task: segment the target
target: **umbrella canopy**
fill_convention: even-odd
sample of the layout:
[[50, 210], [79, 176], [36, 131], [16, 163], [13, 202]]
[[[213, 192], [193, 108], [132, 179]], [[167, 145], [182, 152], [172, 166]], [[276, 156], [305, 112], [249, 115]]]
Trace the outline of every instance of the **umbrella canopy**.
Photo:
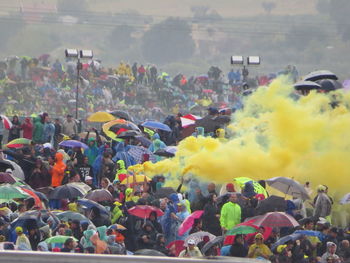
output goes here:
[[177, 240], [175, 241], [174, 241], [170, 243], [166, 246], [168, 249], [173, 248], [171, 247], [175, 246], [175, 256], [178, 257], [182, 250], [183, 251], [185, 249], [184, 242], [183, 240]]
[[65, 243], [65, 241], [69, 238], [71, 238], [76, 242], [80, 241], [78, 240], [74, 237], [73, 236], [69, 236], [55, 235], [57, 236], [53, 236], [45, 240], [46, 243], [49, 244], [61, 244]]
[[254, 221], [254, 225], [258, 226], [271, 227], [295, 227], [299, 226], [299, 223], [291, 216], [290, 215], [283, 212], [270, 212], [266, 214], [258, 217], [257, 217], [255, 223]]
[[122, 225], [118, 224], [114, 224], [109, 226], [110, 229], [121, 230], [122, 231], [128, 229]]
[[94, 201], [87, 199], [80, 199], [76, 202], [81, 206], [86, 209], [90, 209], [94, 207], [97, 207], [100, 211], [101, 214], [104, 214], [109, 215], [109, 213], [105, 207], [101, 205]]
[[41, 200], [35, 192], [29, 189], [27, 189], [22, 186], [21, 189], [23, 191], [29, 195], [29, 196], [33, 198], [35, 202], [35, 206], [39, 207], [41, 210], [43, 207]]
[[217, 129], [230, 122], [230, 116], [219, 116], [215, 117], [208, 115], [203, 118], [198, 120], [196, 120], [196, 126], [199, 127], [203, 127], [205, 131], [205, 133], [215, 132]]
[[299, 234], [294, 234], [293, 232], [293, 234], [285, 236], [279, 239], [273, 244], [272, 243], [271, 250], [273, 250], [277, 248], [277, 247], [286, 243], [290, 241], [295, 241], [299, 239], [303, 235]]
[[16, 180], [12, 175], [8, 173], [0, 172], [0, 184], [7, 183], [12, 184], [16, 182]]
[[109, 129], [115, 125], [126, 125], [127, 123], [127, 121], [123, 119], [117, 119], [103, 124], [102, 129], [105, 134], [105, 135], [114, 140], [118, 139], [117, 138], [117, 134]]
[[18, 198], [27, 198], [28, 196], [28, 194], [21, 189], [19, 187], [8, 184], [2, 184], [4, 185], [0, 185], [0, 199], [9, 200], [15, 199]]
[[90, 220], [82, 214], [80, 213], [68, 211], [64, 211], [66, 212], [62, 212], [56, 213], [57, 219], [58, 217], [60, 221], [61, 220], [67, 222], [71, 220], [71, 221], [75, 220], [82, 221], [87, 221], [91, 224]]
[[[136, 183], [143, 183], [146, 179], [146, 181], [150, 181], [152, 180], [148, 177], [144, 175], [140, 174], [136, 175], [135, 174], [135, 179]], [[134, 176], [128, 176], [128, 177], [124, 179], [121, 183], [122, 184], [130, 184], [134, 182]]]
[[298, 182], [292, 179], [285, 177], [276, 177], [266, 180], [267, 184], [271, 187], [276, 189], [284, 193], [285, 194], [291, 195], [295, 197], [299, 197], [303, 199], [303, 200], [310, 199], [310, 198], [305, 188]]
[[321, 87], [320, 90], [327, 92], [333, 91], [338, 89], [342, 89], [343, 87], [341, 83], [339, 81], [331, 79], [324, 79], [316, 81]]
[[71, 199], [84, 196], [84, 193], [76, 187], [75, 187], [68, 185], [64, 185], [56, 188], [50, 193], [49, 198], [52, 199]]
[[171, 130], [169, 126], [165, 124], [155, 121], [147, 121], [141, 124], [144, 127], [148, 128], [161, 130], [169, 132], [171, 132]]
[[[85, 139], [88, 133], [88, 132], [83, 132], [78, 134], [81, 139]], [[97, 136], [95, 132], [89, 132], [89, 139], [90, 138], [95, 138], [96, 140], [96, 136]], [[106, 142], [107, 140], [104, 136], [100, 135], [99, 135], [102, 142]]]
[[216, 236], [208, 232], [200, 231], [201, 232], [197, 232], [190, 235], [185, 239], [185, 245], [187, 246], [189, 240], [194, 240], [196, 245], [203, 240], [204, 237], [207, 236], [209, 237], [209, 241], [215, 240]]
[[194, 223], [195, 219], [197, 219], [201, 218], [204, 212], [203, 210], [198, 210], [194, 212], [185, 219], [179, 227], [178, 229], [178, 233], [180, 236], [184, 235], [187, 231], [191, 229]]
[[311, 81], [300, 81], [294, 84], [294, 88], [297, 90], [316, 90], [321, 88], [321, 84], [320, 86], [318, 83]]
[[68, 183], [67, 185], [78, 189], [80, 191], [85, 195], [91, 190], [91, 187], [88, 185], [82, 182], [75, 182], [71, 183]]
[[177, 151], [177, 147], [175, 146], [167, 146], [166, 148], [162, 149], [158, 149], [154, 154], [158, 155], [159, 156], [167, 157], [171, 158], [169, 157], [174, 157]]
[[14, 167], [9, 160], [0, 160], [0, 171], [4, 172], [8, 169], [14, 170]]
[[32, 141], [28, 139], [24, 138], [17, 138], [19, 139], [15, 139], [11, 141], [7, 144], [6, 145], [7, 148], [20, 148], [24, 146], [25, 145], [30, 145]]
[[11, 227], [14, 228], [18, 226], [19, 226], [23, 227], [27, 229], [31, 227], [40, 227], [38, 228], [48, 225], [44, 222], [42, 214], [44, 214], [43, 211], [37, 210], [29, 210], [31, 211], [27, 211], [22, 214], [11, 223]]
[[108, 191], [104, 189], [97, 189], [93, 191], [92, 191], [85, 196], [85, 198], [96, 202], [111, 201], [113, 200], [113, 198], [112, 194]]
[[330, 79], [337, 80], [338, 78], [335, 74], [330, 71], [326, 70], [318, 70], [320, 71], [316, 71], [312, 72], [305, 76], [303, 80], [308, 81], [315, 81], [323, 79]]
[[90, 148], [85, 144], [79, 141], [75, 140], [66, 140], [59, 143], [59, 146], [74, 148], [75, 147], [86, 149]]
[[135, 136], [135, 139], [141, 143], [141, 145], [147, 148], [152, 144], [151, 140], [150, 140], [145, 137], [141, 135], [139, 136]]
[[[12, 171], [12, 175], [21, 180], [23, 180], [25, 179], [23, 170], [22, 169], [18, 164], [13, 161], [9, 160], [0, 160], [0, 171], [4, 171], [5, 172], [7, 168], [11, 169]], [[5, 163], [1, 162], [4, 161]], [[6, 162], [7, 164], [7, 165], [5, 164]]]
[[149, 218], [151, 213], [154, 212], [157, 214], [157, 217], [164, 215], [164, 212], [160, 209], [159, 208], [147, 205], [138, 205], [129, 209], [128, 208], [128, 213], [135, 216], [142, 218]]
[[240, 234], [244, 235], [254, 233], [257, 231], [256, 228], [253, 227], [248, 225], [239, 225], [230, 230], [225, 234], [230, 235], [236, 235]]
[[340, 201], [340, 204], [346, 204], [350, 203], [350, 193], [346, 193], [348, 194], [344, 195]]
[[142, 250], [138, 250], [133, 254], [135, 255], [152, 256], [166, 257], [166, 255], [159, 251], [151, 249], [140, 249]]
[[12, 128], [12, 122], [4, 115], [0, 115], [2, 121], [5, 128], [5, 129], [9, 129], [8, 130]]
[[162, 198], [169, 197], [172, 193], [176, 193], [176, 191], [171, 187], [162, 187], [160, 188], [156, 191], [155, 196], [157, 198]]
[[102, 123], [111, 121], [117, 119], [113, 115], [107, 112], [96, 112], [89, 116], [87, 120], [90, 122], [102, 122]]
[[125, 139], [136, 138], [134, 137], [139, 136], [143, 135], [139, 132], [134, 130], [129, 130], [122, 132], [116, 137], [121, 139]]
[[113, 114], [112, 115], [118, 118], [120, 118], [128, 121], [132, 121], [132, 117], [130, 116], [128, 112], [120, 110], [116, 110], [109, 113]]
[[286, 211], [286, 202], [284, 198], [273, 195], [259, 202], [258, 206], [256, 208], [256, 213], [257, 215], [261, 215], [265, 214], [269, 212], [273, 212], [278, 211], [282, 212]]
[[[153, 153], [148, 149], [143, 147], [137, 146], [131, 146], [127, 153], [133, 158], [136, 163], [143, 163], [144, 161], [148, 161], [155, 162], [156, 160], [156, 159]], [[145, 160], [145, 155], [149, 156], [148, 157], [148, 159], [149, 160]]]
[[216, 238], [211, 241], [207, 242], [202, 248], [201, 251], [203, 255], [205, 255], [207, 251], [213, 247], [213, 246], [217, 246], [222, 247], [224, 240], [224, 236], [217, 236]]

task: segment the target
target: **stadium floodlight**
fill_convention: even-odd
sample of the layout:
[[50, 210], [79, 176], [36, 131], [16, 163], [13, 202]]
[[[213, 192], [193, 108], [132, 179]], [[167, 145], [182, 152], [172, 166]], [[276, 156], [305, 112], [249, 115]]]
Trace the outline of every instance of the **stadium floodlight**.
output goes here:
[[85, 59], [92, 59], [93, 57], [93, 51], [91, 50], [80, 50], [80, 58]]
[[261, 61], [259, 56], [248, 56], [247, 59], [247, 64], [250, 65], [260, 65]]
[[65, 52], [66, 57], [69, 58], [77, 58], [79, 57], [79, 53], [77, 49], [66, 49]]
[[237, 64], [243, 65], [242, 64], [244, 63], [244, 59], [243, 56], [232, 56], [231, 59], [231, 63], [232, 65]]

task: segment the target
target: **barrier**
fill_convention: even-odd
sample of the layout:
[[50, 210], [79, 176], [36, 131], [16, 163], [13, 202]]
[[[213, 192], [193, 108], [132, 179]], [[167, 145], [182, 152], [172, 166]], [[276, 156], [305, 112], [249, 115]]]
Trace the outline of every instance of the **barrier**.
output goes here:
[[160, 257], [138, 256], [110, 255], [83, 254], [63, 253], [37, 252], [17, 251], [0, 251], [0, 263], [48, 263], [50, 262], [59, 263], [127, 263], [197, 263], [201, 262], [212, 263], [216, 262], [233, 263], [267, 263], [271, 261], [264, 260], [259, 260], [243, 258], [223, 257], [218, 257], [210, 259], [200, 258], [196, 259]]

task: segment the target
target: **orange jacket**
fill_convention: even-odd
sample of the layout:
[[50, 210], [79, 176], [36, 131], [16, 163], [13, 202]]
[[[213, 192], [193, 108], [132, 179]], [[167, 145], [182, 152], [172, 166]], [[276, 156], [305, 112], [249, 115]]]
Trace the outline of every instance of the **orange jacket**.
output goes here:
[[64, 174], [66, 167], [66, 166], [63, 161], [64, 156], [63, 155], [62, 153], [56, 153], [55, 157], [56, 161], [51, 171], [52, 181], [52, 186], [55, 187], [61, 186], [63, 178], [64, 178]]

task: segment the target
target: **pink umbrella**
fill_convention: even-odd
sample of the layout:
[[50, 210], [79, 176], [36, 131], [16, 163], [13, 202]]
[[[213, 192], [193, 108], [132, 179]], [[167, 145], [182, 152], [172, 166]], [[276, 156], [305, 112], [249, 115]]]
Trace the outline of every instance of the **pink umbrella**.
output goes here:
[[200, 219], [204, 212], [203, 210], [197, 210], [187, 217], [180, 226], [178, 230], [178, 233], [181, 237], [184, 234], [193, 226], [195, 218], [196, 219]]
[[147, 219], [145, 218], [149, 218], [151, 213], [154, 212], [156, 213], [158, 217], [164, 215], [164, 212], [160, 209], [159, 208], [147, 205], [138, 205], [134, 207], [133, 207], [128, 210], [129, 214], [142, 218]]
[[0, 115], [1, 118], [4, 126], [6, 130], [7, 128], [8, 130], [12, 128], [12, 122], [4, 115]]

